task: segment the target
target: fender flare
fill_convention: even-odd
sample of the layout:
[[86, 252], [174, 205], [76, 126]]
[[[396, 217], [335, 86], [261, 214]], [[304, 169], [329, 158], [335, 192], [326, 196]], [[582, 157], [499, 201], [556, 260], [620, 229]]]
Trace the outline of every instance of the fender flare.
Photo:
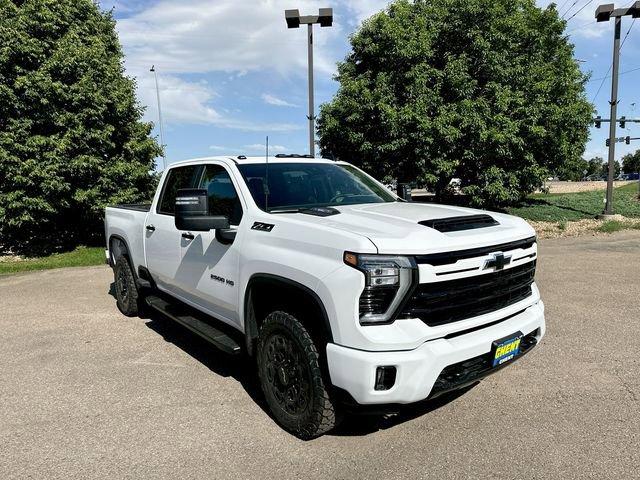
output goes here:
[[[125, 250], [122, 254], [128, 261], [134, 276], [134, 279], [138, 280], [138, 274], [137, 269], [135, 269], [132, 263], [131, 255], [129, 254], [130, 250], [129, 246], [127, 242], [121, 235], [117, 234], [112, 234], [109, 239], [107, 244], [109, 248], [109, 258], [110, 266], [114, 267], [117, 259], [113, 254], [111, 247], [114, 240], [121, 242], [124, 246]], [[114, 257], [112, 261], [112, 256]]]
[[245, 334], [248, 352], [252, 353], [252, 342], [258, 335], [256, 318], [253, 314], [252, 301], [252, 287], [255, 282], [261, 280], [265, 280], [277, 283], [282, 283], [302, 291], [310, 296], [316, 304], [319, 309], [329, 342], [333, 342], [333, 336], [330, 321], [325, 306], [317, 293], [307, 286], [296, 281], [277, 275], [265, 273], [254, 273], [248, 280], [244, 296], [244, 320]]

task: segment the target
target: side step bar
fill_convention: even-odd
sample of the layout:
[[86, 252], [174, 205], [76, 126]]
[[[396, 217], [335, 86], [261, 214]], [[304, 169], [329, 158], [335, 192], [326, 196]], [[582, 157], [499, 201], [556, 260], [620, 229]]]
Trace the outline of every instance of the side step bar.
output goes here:
[[240, 345], [229, 336], [205, 322], [194, 317], [183, 311], [177, 306], [168, 302], [161, 298], [156, 296], [148, 296], [144, 299], [149, 306], [199, 335], [225, 353], [234, 355], [240, 353], [241, 349]]

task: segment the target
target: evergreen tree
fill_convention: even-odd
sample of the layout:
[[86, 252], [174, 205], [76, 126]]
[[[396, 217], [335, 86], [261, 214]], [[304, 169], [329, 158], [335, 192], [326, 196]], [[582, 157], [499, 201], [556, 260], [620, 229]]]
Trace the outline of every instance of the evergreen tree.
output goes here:
[[135, 82], [124, 74], [122, 50], [115, 31], [115, 22], [110, 12], [102, 12], [97, 3], [90, 0], [0, 0], [0, 248], [18, 253], [41, 254], [99, 241], [103, 235], [102, 217], [104, 206], [115, 203], [149, 200], [155, 187], [155, 159], [162, 151], [151, 135], [152, 125], [141, 121], [143, 110], [135, 99]]

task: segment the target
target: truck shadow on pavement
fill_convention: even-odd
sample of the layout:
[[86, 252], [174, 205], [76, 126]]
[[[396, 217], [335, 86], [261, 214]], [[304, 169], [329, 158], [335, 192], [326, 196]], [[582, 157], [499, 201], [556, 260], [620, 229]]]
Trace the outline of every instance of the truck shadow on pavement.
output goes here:
[[[149, 309], [140, 316], [148, 328], [160, 335], [166, 341], [171, 343], [206, 367], [212, 372], [225, 378], [231, 377], [238, 382], [253, 401], [275, 422], [264, 399], [257, 375], [257, 371], [254, 360], [244, 353], [237, 356], [231, 356], [219, 350], [197, 335], [156, 311]], [[339, 427], [327, 434], [331, 436], [364, 436], [381, 430], [385, 430], [422, 416], [440, 408], [457, 399], [475, 386], [475, 384], [463, 389], [445, 394], [435, 399], [422, 401], [414, 404], [399, 406], [392, 411], [380, 412], [373, 412], [365, 410], [355, 410], [347, 412], [343, 421]], [[108, 293], [115, 298], [114, 284], [112, 282]]]
[[259, 384], [253, 359], [244, 353], [234, 356], [224, 353], [188, 329], [165, 317], [160, 313], [152, 311], [142, 317], [146, 322], [147, 327], [162, 336], [164, 340], [171, 343], [196, 360], [216, 374], [225, 378], [231, 377], [237, 381], [256, 404], [260, 406], [268, 414], [268, 408], [262, 396], [262, 392]]
[[343, 436], [360, 436], [370, 434], [381, 430], [385, 430], [415, 419], [447, 405], [463, 395], [474, 387], [479, 383], [476, 383], [462, 389], [446, 393], [434, 399], [425, 400], [411, 404], [398, 406], [394, 412], [373, 414], [355, 411], [346, 416], [342, 424], [334, 431], [329, 433], [329, 435]]

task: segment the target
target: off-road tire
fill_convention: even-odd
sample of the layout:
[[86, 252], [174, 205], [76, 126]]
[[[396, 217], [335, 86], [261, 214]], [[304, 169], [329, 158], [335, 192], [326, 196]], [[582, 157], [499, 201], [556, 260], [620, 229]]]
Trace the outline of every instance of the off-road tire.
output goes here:
[[129, 263], [125, 256], [120, 256], [116, 261], [114, 268], [115, 291], [118, 309], [125, 315], [130, 317], [137, 316], [139, 312], [139, 296], [134, 276]]
[[[322, 435], [335, 427], [338, 422], [337, 406], [331, 397], [322, 373], [320, 356], [313, 340], [306, 328], [293, 316], [285, 312], [275, 311], [267, 316], [260, 329], [258, 340], [257, 358], [260, 383], [272, 415], [283, 428], [301, 439], [308, 440]], [[284, 371], [290, 369], [273, 360], [274, 351], [282, 347], [279, 343], [289, 345], [292, 352], [290, 364], [295, 373], [288, 376]], [[287, 387], [291, 390], [298, 390], [300, 399], [304, 397], [304, 406], [297, 405], [292, 408], [291, 403], [277, 396], [283, 396], [280, 390]], [[292, 380], [299, 385], [288, 385], [285, 380]], [[276, 369], [278, 374], [273, 373], [275, 364], [281, 365]], [[299, 412], [286, 411], [297, 407]], [[291, 397], [287, 389], [287, 400]]]

